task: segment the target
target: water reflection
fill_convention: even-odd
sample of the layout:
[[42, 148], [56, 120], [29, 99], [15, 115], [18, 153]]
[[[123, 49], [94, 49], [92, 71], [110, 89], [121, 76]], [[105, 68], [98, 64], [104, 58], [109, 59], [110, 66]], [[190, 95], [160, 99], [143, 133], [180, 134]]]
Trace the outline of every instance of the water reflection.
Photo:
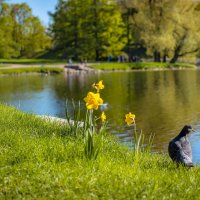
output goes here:
[[[124, 115], [130, 111], [136, 114], [137, 127], [143, 130], [147, 138], [151, 133], [155, 133], [154, 146], [155, 150], [163, 151], [167, 150], [168, 141], [178, 133], [185, 124], [192, 124], [198, 130], [200, 130], [200, 99], [200, 70], [184, 70], [182, 71], [162, 71], [140, 72], [127, 73], [127, 72], [96, 74], [59, 75], [53, 76], [18, 76], [0, 77], [0, 100], [16, 106], [24, 111], [31, 112], [38, 114], [47, 114], [61, 117], [65, 117], [65, 104], [66, 100], [74, 99], [75, 102], [82, 101], [82, 111], [84, 112], [85, 108], [82, 100], [91, 88], [91, 84], [101, 79], [104, 80], [106, 87], [102, 92], [103, 100], [109, 104], [108, 108], [106, 112], [109, 122], [109, 129], [112, 134], [117, 134], [121, 140], [126, 143], [130, 143], [132, 138], [132, 131], [124, 127]], [[195, 162], [200, 162], [200, 151], [199, 147], [200, 141], [200, 133], [197, 132], [190, 137], [193, 145], [194, 156]]]

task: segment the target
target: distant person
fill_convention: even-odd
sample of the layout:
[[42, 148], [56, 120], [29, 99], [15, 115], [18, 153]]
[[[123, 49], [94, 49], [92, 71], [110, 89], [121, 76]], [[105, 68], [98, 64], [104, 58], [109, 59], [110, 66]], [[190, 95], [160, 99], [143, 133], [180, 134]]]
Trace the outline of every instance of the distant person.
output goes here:
[[71, 58], [68, 60], [69, 64], [72, 64], [73, 62]]
[[122, 62], [126, 62], [126, 58], [123, 54], [121, 57]]
[[119, 64], [121, 61], [121, 56], [117, 56], [117, 60]]
[[132, 58], [132, 62], [136, 62], [136, 57], [134, 55]]
[[112, 60], [112, 55], [109, 55], [108, 58], [108, 62], [111, 62]]
[[133, 62], [140, 62], [141, 61], [140, 57], [136, 56], [133, 56], [132, 59]]
[[139, 56], [136, 56], [136, 62], [140, 62], [141, 60]]

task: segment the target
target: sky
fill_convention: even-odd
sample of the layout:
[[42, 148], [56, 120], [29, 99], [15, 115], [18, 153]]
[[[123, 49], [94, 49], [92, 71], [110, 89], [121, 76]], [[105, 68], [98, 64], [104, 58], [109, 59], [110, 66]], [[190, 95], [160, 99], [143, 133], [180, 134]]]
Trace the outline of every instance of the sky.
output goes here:
[[56, 5], [58, 1], [56, 0], [8, 0], [5, 2], [10, 3], [27, 3], [32, 10], [32, 12], [34, 16], [38, 16], [43, 24], [47, 27], [50, 21], [50, 17], [48, 15], [48, 11], [49, 11], [53, 12]]

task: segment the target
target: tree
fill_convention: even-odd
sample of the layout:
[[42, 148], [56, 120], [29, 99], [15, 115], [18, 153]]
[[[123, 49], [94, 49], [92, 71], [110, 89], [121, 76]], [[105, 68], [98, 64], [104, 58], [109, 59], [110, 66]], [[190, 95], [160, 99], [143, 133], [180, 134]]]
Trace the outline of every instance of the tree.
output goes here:
[[127, 41], [126, 40], [125, 30], [125, 26], [122, 21], [121, 15], [118, 8], [117, 7], [115, 1], [99, 0], [93, 0], [91, 6], [92, 11], [90, 16], [89, 21], [92, 22], [91, 30], [93, 30], [94, 42], [93, 41], [95, 52], [95, 58], [97, 61], [101, 57], [107, 57], [108, 55], [112, 55], [116, 56], [120, 54]]
[[67, 1], [67, 2], [60, 0], [56, 8], [56, 12], [54, 14], [50, 14], [54, 22], [53, 23], [51, 27], [51, 29], [53, 33], [55, 44], [56, 50], [64, 57], [69, 56], [69, 57], [73, 56], [76, 59], [78, 59], [79, 52], [80, 46], [79, 48], [82, 33], [81, 32], [81, 26], [83, 14], [83, 10], [81, 6], [80, 1], [76, 0], [72, 1]]
[[38, 52], [43, 50], [50, 45], [50, 39], [45, 32], [45, 27], [41, 23], [38, 18], [33, 16], [30, 8], [25, 3], [21, 4], [11, 4], [1, 3], [0, 8], [0, 25], [1, 29], [0, 30], [0, 57], [3, 58], [19, 57], [24, 56], [24, 57], [31, 56]]
[[197, 53], [200, 49], [200, 29], [199, 27], [200, 13], [197, 7], [199, 5], [190, 0], [186, 1], [183, 5], [180, 0], [176, 2], [176, 7], [178, 11], [179, 15], [178, 16], [174, 13], [172, 20], [174, 24], [173, 34], [175, 42], [174, 49], [173, 47], [172, 57], [170, 62], [172, 63], [176, 62], [178, 58], [186, 55], [191, 54]]
[[23, 3], [24, 4], [15, 4], [11, 5], [12, 9], [11, 10], [11, 15], [13, 18], [14, 25], [13, 34], [13, 38], [16, 43], [17, 43], [17, 47], [16, 51], [19, 50], [19, 55], [22, 56], [28, 57], [32, 56], [37, 52], [41, 51], [48, 47], [50, 43], [50, 39], [45, 32], [45, 28], [41, 23], [38, 17], [33, 16], [31, 10], [27, 4]]
[[194, 53], [198, 51], [200, 46], [200, 37], [199, 39], [200, 31], [198, 26], [199, 16], [199, 12], [196, 8], [197, 5], [191, 0], [185, 0], [184, 3], [180, 0], [176, 0], [172, 1], [168, 0], [146, 0], [142, 1], [136, 0], [131, 0], [123, 2], [131, 8], [134, 8], [137, 12], [133, 13], [132, 18], [132, 23], [134, 27], [134, 32], [135, 38], [147, 48], [147, 53], [154, 56], [154, 61], [160, 62], [162, 56], [164, 61], [166, 61], [166, 57], [170, 58], [170, 62], [176, 62], [179, 57]]
[[74, 0], [64, 1], [60, 0], [56, 9], [55, 13], [51, 15], [53, 19], [52, 30], [54, 37], [56, 48], [65, 56], [72, 57], [77, 60], [85, 58], [98, 60], [105, 57], [109, 55], [115, 56], [119, 54], [127, 42], [124, 36], [124, 26], [119, 9], [117, 8], [114, 0], [106, 1], [108, 0]]
[[14, 54], [16, 53], [14, 49], [16, 45], [16, 44], [13, 40], [13, 36], [12, 31], [13, 33], [14, 24], [11, 16], [10, 15], [10, 8], [7, 4], [1, 3], [0, 10], [0, 28], [1, 26], [0, 33], [0, 58], [9, 58], [16, 55]]
[[25, 28], [23, 32], [24, 42], [24, 46], [23, 50], [21, 54], [23, 56], [30, 57], [34, 56], [35, 53], [40, 52], [47, 48], [50, 48], [51, 46], [51, 38], [47, 35], [45, 31], [45, 27], [41, 25], [41, 23], [38, 17], [31, 16], [25, 20], [24, 25]]
[[135, 12], [136, 13], [137, 13], [137, 9], [136, 11], [135, 8], [130, 6], [130, 4], [127, 5], [127, 2], [122, 0], [118, 0], [120, 1], [117, 1], [117, 3], [121, 11], [121, 13], [123, 20], [125, 24], [126, 30], [125, 29], [126, 33], [126, 38], [127, 42], [125, 50], [125, 52], [126, 50], [129, 58], [129, 62], [130, 61], [131, 55], [131, 45], [132, 47], [134, 46], [133, 29], [134, 28], [132, 23], [131, 22], [131, 18]]

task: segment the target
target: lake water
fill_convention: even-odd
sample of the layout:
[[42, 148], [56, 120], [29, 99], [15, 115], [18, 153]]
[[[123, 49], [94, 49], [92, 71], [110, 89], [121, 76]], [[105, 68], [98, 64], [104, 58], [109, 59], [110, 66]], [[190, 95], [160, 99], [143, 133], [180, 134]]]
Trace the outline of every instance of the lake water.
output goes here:
[[81, 101], [82, 112], [86, 111], [83, 99], [91, 89], [91, 85], [99, 80], [103, 80], [105, 85], [105, 89], [101, 91], [104, 102], [108, 103], [108, 107], [105, 112], [108, 119], [108, 128], [111, 134], [116, 134], [123, 143], [129, 145], [132, 143], [132, 136], [133, 130], [129, 127], [125, 126], [124, 115], [130, 111], [136, 115], [137, 128], [142, 130], [147, 139], [151, 133], [155, 134], [153, 151], [166, 152], [169, 140], [178, 134], [185, 124], [191, 124], [197, 131], [190, 136], [190, 139], [192, 144], [194, 161], [200, 163], [200, 70], [182, 70], [180, 71], [161, 71], [127, 72], [104, 73], [96, 74], [58, 75], [46, 76], [42, 75], [24, 76], [0, 76], [0, 101], [14, 106], [24, 111], [42, 115], [50, 115], [65, 118], [65, 106], [66, 100], [71, 101], [72, 98], [76, 102]]

